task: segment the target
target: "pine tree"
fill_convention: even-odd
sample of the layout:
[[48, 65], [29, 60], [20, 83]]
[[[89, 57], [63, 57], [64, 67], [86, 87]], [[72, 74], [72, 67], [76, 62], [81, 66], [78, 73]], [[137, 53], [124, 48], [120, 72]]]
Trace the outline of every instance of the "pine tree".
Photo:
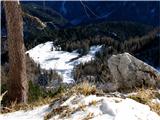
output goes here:
[[17, 103], [23, 102], [26, 103], [27, 101], [27, 95], [28, 87], [26, 73], [26, 64], [25, 53], [23, 37], [23, 25], [22, 12], [21, 7], [18, 1], [4, 1], [5, 11], [6, 14], [7, 30], [8, 48], [9, 52], [9, 79], [7, 84], [8, 86], [8, 95], [10, 102], [17, 101]]

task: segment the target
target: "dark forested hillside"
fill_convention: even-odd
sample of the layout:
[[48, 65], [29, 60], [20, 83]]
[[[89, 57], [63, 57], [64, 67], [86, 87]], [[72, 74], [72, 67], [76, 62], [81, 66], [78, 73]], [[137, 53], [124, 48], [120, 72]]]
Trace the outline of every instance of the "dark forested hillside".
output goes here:
[[[146, 34], [153, 29], [153, 27], [148, 25], [138, 24], [140, 23], [126, 22], [102, 22], [104, 23], [99, 23], [80, 26], [70, 28], [60, 29], [54, 29], [48, 28], [48, 27], [42, 30], [35, 29], [31, 29], [29, 36], [27, 36], [26, 41], [26, 45], [27, 49], [30, 48], [31, 48], [40, 43], [48, 41], [54, 41], [55, 43], [55, 45], [59, 45], [61, 46], [63, 50], [71, 51], [77, 49], [78, 45], [80, 47], [78, 44], [81, 42], [83, 42], [87, 39], [92, 39], [96, 37], [110, 37], [117, 41], [117, 42], [124, 41], [130, 38], [131, 37], [139, 36], [140, 37]], [[96, 44], [98, 43], [90, 43], [90, 46]], [[71, 44], [72, 42], [72, 45], [68, 45]]]
[[45, 7], [49, 7], [57, 11], [69, 21], [69, 23], [68, 25], [72, 26], [85, 24], [93, 22], [96, 23], [104, 21], [132, 21], [146, 24], [155, 25], [160, 25], [159, 18], [160, 20], [159, 12], [160, 10], [159, 3], [160, 5], [159, 1], [118, 1], [120, 2], [112, 1], [93, 1], [95, 2], [87, 1], [56, 1], [52, 2], [48, 1], [42, 1], [37, 3], [36, 1], [32, 1], [27, 2], [21, 2], [25, 4], [31, 3], [35, 3]]
[[160, 44], [160, 39], [159, 32], [160, 34], [160, 29], [155, 29], [145, 35], [141, 36], [132, 36], [127, 39], [126, 39], [123, 41], [118, 41], [113, 38], [109, 37], [100, 37], [100, 36], [89, 40], [93, 42], [85, 42], [85, 44], [90, 43], [96, 42], [98, 44], [103, 44], [101, 51], [97, 52], [96, 55], [96, 59], [88, 63], [78, 65], [75, 69], [75, 79], [77, 80], [90, 79], [86, 77], [88, 76], [91, 76], [98, 81], [105, 82], [103, 81], [108, 81], [112, 79], [110, 75], [108, 67], [108, 63], [107, 61], [110, 56], [114, 54], [118, 54], [120, 53], [127, 52], [133, 55], [151, 65], [155, 67], [160, 67], [160, 56], [159, 58], [160, 52], [160, 48], [159, 50]]

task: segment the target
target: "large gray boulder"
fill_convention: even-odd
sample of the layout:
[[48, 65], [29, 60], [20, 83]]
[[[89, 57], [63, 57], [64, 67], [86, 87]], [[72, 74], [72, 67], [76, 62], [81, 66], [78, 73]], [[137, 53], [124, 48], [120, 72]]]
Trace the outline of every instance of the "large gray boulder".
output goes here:
[[160, 73], [155, 69], [149, 65], [138, 59], [128, 53], [122, 53], [124, 54], [112, 55], [108, 60], [108, 66], [113, 77], [114, 81], [113, 81], [116, 85], [118, 89], [134, 88], [139, 87], [160, 87]]

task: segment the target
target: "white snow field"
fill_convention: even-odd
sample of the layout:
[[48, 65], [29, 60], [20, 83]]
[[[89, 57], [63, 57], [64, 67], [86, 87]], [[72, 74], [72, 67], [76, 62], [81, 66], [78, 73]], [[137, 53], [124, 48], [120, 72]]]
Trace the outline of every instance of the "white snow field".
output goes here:
[[[62, 77], [63, 78], [63, 82], [69, 83], [74, 82], [72, 75], [72, 72], [75, 65], [79, 65], [78, 64], [87, 62], [93, 59], [94, 59], [95, 53], [100, 50], [102, 46], [92, 46], [90, 49], [89, 53], [86, 55], [81, 57], [74, 60], [71, 59], [78, 57], [79, 55], [80, 54], [75, 51], [71, 52], [61, 51], [57, 51], [53, 45], [53, 42], [46, 42], [46, 43], [38, 45], [25, 53], [28, 53], [31, 58], [37, 63], [40, 64], [41, 68], [46, 69], [46, 70], [53, 69], [57, 71]], [[51, 51], [52, 47], [54, 48], [53, 49], [53, 51]], [[73, 61], [70, 61], [71, 60]]]
[[44, 119], [44, 115], [47, 114], [45, 113], [50, 111], [50, 110], [48, 106], [49, 105], [43, 105], [45, 106], [38, 107], [33, 110], [30, 110], [26, 111], [22, 110], [10, 113], [5, 114], [1, 114], [0, 116], [0, 120], [42, 120]]
[[[54, 116], [50, 119], [53, 120], [83, 120], [83, 119], [88, 117], [89, 116], [91, 120], [160, 120], [160, 116], [159, 116], [154, 112], [150, 111], [150, 108], [147, 106], [137, 102], [131, 99], [124, 99], [113, 97], [98, 97], [95, 95], [86, 96], [86, 97], [82, 95], [74, 95], [72, 96], [62, 104], [59, 106], [67, 106], [71, 109], [73, 108], [77, 108], [81, 105], [85, 105], [87, 106], [82, 109], [79, 109], [69, 116], [70, 117], [59, 118], [59, 115]], [[45, 106], [39, 107], [29, 111], [19, 111], [11, 113], [0, 115], [0, 120], [42, 120], [44, 119], [44, 115], [48, 113], [48, 112], [52, 110], [46, 105]], [[89, 104], [96, 100], [95, 104]]]

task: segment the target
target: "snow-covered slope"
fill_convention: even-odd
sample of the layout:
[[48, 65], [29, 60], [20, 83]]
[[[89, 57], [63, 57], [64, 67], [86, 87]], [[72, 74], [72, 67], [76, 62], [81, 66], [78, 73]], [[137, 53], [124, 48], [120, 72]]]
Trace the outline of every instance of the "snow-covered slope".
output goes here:
[[[124, 99], [113, 97], [98, 97], [95, 95], [91, 95], [86, 97], [81, 95], [79, 96], [72, 96], [72, 100], [71, 98], [62, 104], [61, 106], [69, 106], [70, 109], [74, 109], [80, 106], [81, 105], [85, 106], [84, 108], [79, 110], [75, 112], [70, 116], [65, 118], [67, 120], [82, 120], [88, 117], [93, 120], [160, 120], [160, 118], [156, 113], [152, 112], [148, 106], [141, 104], [131, 99]], [[55, 116], [52, 118], [59, 119], [60, 119], [57, 114], [57, 116]], [[63, 117], [62, 119], [64, 119]]]
[[[41, 68], [46, 69], [46, 70], [53, 69], [57, 71], [63, 78], [63, 82], [69, 83], [74, 82], [72, 75], [72, 73], [74, 66], [78, 64], [87, 62], [94, 58], [95, 53], [101, 49], [101, 46], [92, 46], [90, 49], [89, 53], [86, 55], [81, 57], [74, 60], [71, 59], [78, 57], [80, 55], [75, 51], [71, 52], [61, 51], [57, 51], [54, 46], [53, 48], [53, 44], [52, 42], [47, 42], [43, 44], [41, 44], [26, 52], [26, 53], [30, 54], [29, 55], [35, 62], [40, 64]], [[53, 49], [53, 52], [52, 50]]]
[[[88, 117], [92, 120], [160, 120], [160, 115], [159, 117], [156, 113], [152, 112], [148, 106], [141, 104], [131, 99], [125, 99], [113, 97], [98, 97], [95, 95], [86, 96], [80, 95], [73, 95], [67, 100], [58, 107], [67, 106], [71, 110], [73, 110], [72, 114], [68, 116], [69, 117], [65, 116], [61, 119], [60, 116], [65, 110], [56, 115], [55, 115], [50, 119], [53, 120], [84, 120]], [[51, 110], [52, 109], [47, 106], [43, 106], [41, 107], [34, 109], [36, 110], [26, 111], [19, 111], [17, 112], [0, 115], [0, 119], [3, 120], [42, 120], [47, 113], [51, 111]], [[81, 108], [79, 109], [76, 108]]]
[[23, 111], [24, 110], [19, 111], [6, 114], [0, 115], [0, 120], [43, 120], [44, 117], [47, 111], [48, 112], [50, 111], [50, 107], [49, 109], [48, 105], [46, 105], [44, 106], [38, 107], [33, 110]]

